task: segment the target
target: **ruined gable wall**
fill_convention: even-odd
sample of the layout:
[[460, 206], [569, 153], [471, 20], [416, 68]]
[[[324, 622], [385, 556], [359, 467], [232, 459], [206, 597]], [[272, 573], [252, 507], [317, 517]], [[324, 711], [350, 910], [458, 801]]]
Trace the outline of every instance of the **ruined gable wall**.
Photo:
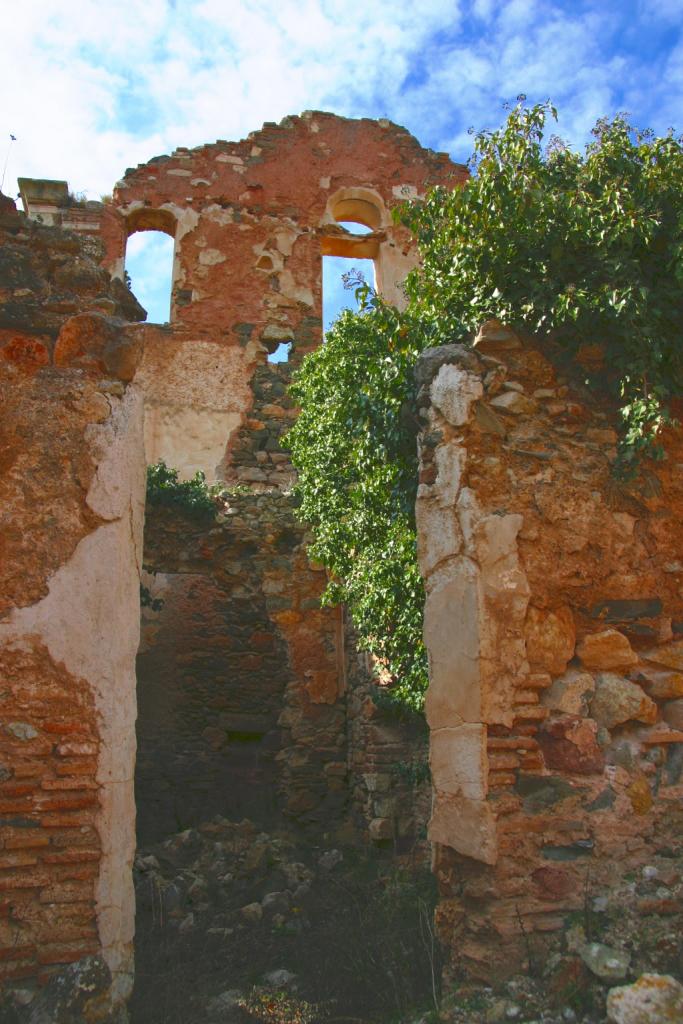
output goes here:
[[[617, 484], [611, 474], [616, 439], [609, 409], [570, 388], [536, 346], [493, 323], [483, 329], [474, 352], [453, 346], [426, 352], [418, 369], [425, 427], [421, 437], [421, 478], [417, 507], [420, 562], [426, 583], [425, 636], [430, 658], [430, 685], [427, 697], [435, 801], [430, 829], [442, 893], [437, 921], [454, 965], [498, 980], [535, 952], [546, 963], [553, 933], [561, 933], [578, 913], [590, 913], [593, 896], [627, 890], [626, 906], [647, 908], [627, 886], [645, 864], [665, 878], [680, 846], [683, 751], [683, 633], [682, 436], [680, 430], [666, 435], [667, 461], [646, 467], [644, 490]], [[673, 898], [648, 908], [671, 915], [674, 929], [683, 908]]]
[[[399, 282], [415, 258], [407, 231], [392, 224], [390, 210], [402, 197], [424, 192], [430, 184], [459, 184], [467, 173], [444, 155], [424, 150], [408, 132], [388, 122], [356, 121], [316, 112], [267, 126], [238, 143], [219, 142], [157, 158], [125, 174], [101, 225], [107, 252], [104, 266], [122, 277], [126, 235], [134, 230], [157, 227], [176, 237], [171, 331], [147, 329], [145, 353], [138, 380], [146, 395], [147, 461], [163, 458], [189, 475], [200, 467], [210, 479], [255, 482], [254, 475], [270, 486], [285, 487], [289, 478], [272, 458], [256, 424], [270, 417], [261, 407], [275, 403], [256, 392], [267, 354], [283, 341], [291, 343], [290, 361], [295, 365], [322, 340], [321, 254], [376, 256], [381, 290], [390, 298], [401, 300]], [[353, 238], [336, 224], [334, 216], [365, 219], [374, 230], [372, 235]], [[239, 458], [250, 445], [267, 456], [258, 464]]]
[[[238, 514], [206, 530], [201, 546], [180, 519], [171, 525], [148, 509], [144, 559], [166, 604], [157, 613], [145, 610], [145, 644], [139, 660], [141, 711], [139, 723], [141, 819], [158, 835], [159, 828], [195, 824], [207, 813], [284, 813], [306, 826], [335, 828], [346, 819], [351, 794], [358, 831], [388, 844], [416, 833], [402, 788], [397, 794], [393, 762], [409, 762], [414, 755], [401, 727], [375, 720], [367, 677], [348, 672], [354, 693], [349, 700], [338, 610], [319, 609], [325, 575], [307, 565], [302, 527], [287, 492], [295, 477], [281, 438], [297, 414], [286, 387], [303, 355], [322, 341], [322, 253], [377, 256], [379, 285], [398, 300], [394, 285], [416, 258], [408, 233], [392, 224], [389, 209], [405, 196], [423, 192], [431, 184], [461, 182], [465, 172], [443, 156], [424, 151], [406, 131], [386, 122], [354, 121], [316, 112], [269, 125], [240, 143], [221, 142], [155, 159], [127, 174], [113, 196], [121, 222], [103, 226], [110, 268], [120, 271], [126, 230], [148, 225], [176, 231], [174, 318], [170, 327], [144, 326], [145, 355], [136, 380], [145, 392], [148, 459], [162, 455], [186, 476], [201, 466], [210, 478], [247, 486], [253, 493], [229, 498]], [[333, 217], [366, 218], [374, 232], [355, 239], [336, 224]], [[292, 342], [289, 362], [266, 363], [266, 353], [283, 341]], [[255, 716], [251, 745], [240, 735], [239, 717]], [[244, 810], [245, 792], [236, 779], [251, 783], [252, 810]], [[281, 550], [278, 537], [292, 538]]]
[[131, 872], [134, 843], [133, 782], [135, 694], [134, 659], [138, 636], [138, 588], [144, 478], [141, 395], [129, 383], [137, 360], [135, 336], [126, 336], [122, 322], [101, 312], [124, 313], [110, 282], [75, 236], [28, 223], [4, 200], [0, 212], [0, 289], [3, 301], [0, 325], [0, 678], [0, 982], [4, 986], [20, 979], [25, 989], [90, 954], [103, 957], [92, 999], [116, 1004], [128, 997], [131, 984], [134, 911]]

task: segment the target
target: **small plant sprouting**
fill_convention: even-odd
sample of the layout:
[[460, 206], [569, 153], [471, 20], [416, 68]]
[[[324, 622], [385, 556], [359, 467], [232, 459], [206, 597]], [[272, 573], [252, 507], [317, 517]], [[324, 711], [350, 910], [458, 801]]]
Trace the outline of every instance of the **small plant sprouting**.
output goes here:
[[224, 494], [224, 488], [219, 485], [207, 486], [204, 473], [199, 470], [190, 480], [180, 480], [176, 469], [168, 467], [163, 460], [147, 467], [147, 502], [151, 505], [173, 507], [197, 519], [207, 519], [214, 516], [217, 510], [217, 500]]

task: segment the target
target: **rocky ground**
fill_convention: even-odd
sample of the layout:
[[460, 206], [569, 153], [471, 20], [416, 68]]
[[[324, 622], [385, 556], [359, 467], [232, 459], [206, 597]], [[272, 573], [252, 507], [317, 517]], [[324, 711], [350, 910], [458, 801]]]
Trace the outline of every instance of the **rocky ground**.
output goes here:
[[407, 1018], [412, 1012], [434, 1008], [432, 992], [441, 969], [430, 925], [435, 894], [429, 869], [398, 865], [388, 853], [321, 847], [295, 842], [289, 835], [265, 833], [250, 821], [234, 822], [219, 818], [208, 824], [178, 834], [137, 855], [135, 872], [138, 907], [136, 950], [136, 986], [131, 1012], [133, 1024], [212, 1024], [216, 1022], [265, 1020], [285, 1024], [312, 1024], [319, 1020], [385, 1020]]
[[[267, 833], [251, 822], [217, 819], [199, 828], [182, 832], [137, 855], [136, 886], [138, 903], [137, 976], [131, 1024], [235, 1024], [262, 1021], [284, 1024], [388, 1022], [482, 1024], [511, 1021], [550, 1024], [665, 1024], [683, 1021], [683, 990], [675, 979], [683, 977], [683, 864], [676, 857], [661, 857], [636, 877], [624, 879], [621, 889], [609, 899], [587, 887], [585, 909], [570, 926], [562, 954], [551, 955], [530, 940], [531, 970], [498, 989], [463, 983], [442, 1000], [437, 988], [442, 966], [430, 926], [434, 895], [428, 870], [405, 864], [399, 866], [389, 853], [310, 846], [285, 834]], [[668, 976], [670, 980], [647, 981], [647, 975]]]

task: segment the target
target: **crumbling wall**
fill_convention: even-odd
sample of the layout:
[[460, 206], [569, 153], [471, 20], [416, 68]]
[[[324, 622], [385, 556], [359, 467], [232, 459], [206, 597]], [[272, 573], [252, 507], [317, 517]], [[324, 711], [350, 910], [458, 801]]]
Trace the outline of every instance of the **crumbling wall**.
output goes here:
[[[74, 204], [65, 183], [21, 179], [26, 218], [3, 200], [0, 206], [0, 368], [8, 395], [4, 405], [2, 567], [5, 576], [0, 624], [9, 681], [1, 728], [8, 757], [0, 838], [5, 859], [0, 881], [12, 895], [3, 906], [1, 977], [45, 981], [45, 971], [101, 953], [114, 980], [112, 1000], [123, 1001], [129, 989], [133, 922], [130, 868], [133, 847], [134, 651], [137, 643], [143, 462], [161, 458], [187, 478], [202, 469], [208, 478], [248, 489], [232, 496], [225, 517], [198, 530], [165, 514], [149, 515], [145, 558], [153, 597], [161, 590], [162, 608], [148, 609], [140, 658], [141, 700], [139, 793], [143, 829], [177, 828], [197, 814], [240, 809], [240, 782], [253, 784], [266, 814], [272, 809], [315, 829], [344, 827], [350, 775], [363, 780], [358, 797], [361, 819], [379, 815], [368, 779], [401, 743], [349, 726], [341, 615], [318, 607], [323, 573], [308, 564], [303, 531], [289, 492], [294, 473], [280, 439], [296, 414], [286, 391], [290, 370], [322, 340], [321, 257], [325, 254], [374, 258], [379, 290], [400, 304], [402, 278], [415, 260], [414, 244], [389, 214], [393, 204], [434, 184], [458, 184], [467, 174], [444, 155], [423, 150], [408, 132], [388, 122], [356, 121], [310, 112], [264, 128], [241, 142], [182, 149], [127, 172], [107, 204]], [[124, 284], [125, 246], [132, 232], [162, 229], [176, 240], [171, 325], [143, 325], [144, 312]], [[350, 755], [349, 744], [370, 740], [367, 763]], [[284, 341], [290, 360], [280, 367], [266, 359]], [[346, 232], [339, 221], [357, 222], [372, 229], [365, 235]]]
[[[171, 330], [149, 332], [139, 379], [145, 393], [146, 442], [148, 463], [162, 458], [188, 476], [201, 468], [210, 480], [263, 482], [283, 488], [287, 483], [271, 454], [278, 452], [260, 436], [270, 415], [263, 407], [280, 403], [259, 396], [260, 377], [267, 354], [285, 342], [293, 365], [322, 341], [322, 254], [345, 255], [375, 259], [380, 289], [390, 298], [402, 301], [401, 282], [416, 256], [408, 231], [393, 224], [389, 210], [404, 197], [424, 192], [429, 185], [460, 183], [467, 173], [446, 156], [422, 149], [409, 132], [387, 121], [351, 120], [316, 111], [265, 126], [240, 142], [219, 141], [190, 150], [183, 148], [127, 171], [115, 189], [100, 229], [107, 251], [105, 266], [116, 276], [123, 277], [126, 239], [137, 230], [159, 229], [175, 238]], [[370, 235], [354, 235], [338, 225], [338, 220], [357, 221], [373, 229]], [[250, 445], [268, 456], [256, 465], [244, 461], [244, 450]]]
[[[163, 458], [186, 478], [200, 468], [208, 477], [252, 492], [229, 499], [238, 514], [198, 535], [184, 524], [148, 512], [145, 563], [157, 576], [150, 589], [167, 603], [157, 612], [146, 610], [143, 646], [139, 661], [141, 714], [138, 790], [141, 835], [157, 839], [160, 830], [198, 823], [209, 813], [240, 813], [285, 814], [308, 826], [335, 828], [347, 820], [351, 785], [356, 829], [378, 841], [406, 841], [418, 831], [405, 798], [413, 783], [397, 788], [392, 759], [409, 770], [414, 756], [403, 725], [372, 722], [371, 682], [352, 671], [353, 700], [346, 697], [346, 658], [339, 613], [318, 608], [324, 577], [309, 566], [292, 496], [294, 472], [282, 438], [297, 414], [287, 390], [294, 367], [322, 340], [322, 255], [332, 254], [374, 258], [379, 288], [401, 303], [400, 282], [416, 257], [409, 233], [393, 224], [389, 210], [404, 197], [424, 192], [429, 185], [461, 182], [466, 172], [443, 155], [426, 151], [404, 130], [388, 122], [356, 121], [314, 112], [269, 125], [237, 144], [223, 141], [157, 158], [127, 173], [116, 189], [102, 233], [107, 246], [106, 266], [122, 274], [127, 236], [136, 230], [161, 229], [176, 238], [171, 325], [142, 327], [145, 349], [136, 380], [144, 393], [147, 461]], [[283, 342], [290, 347], [285, 363], [268, 362], [267, 355]], [[359, 221], [373, 231], [354, 236], [337, 221]]]
[[3, 196], [0, 217], [2, 315], [0, 321], [0, 667], [0, 980], [28, 989], [66, 966], [92, 955], [101, 959], [99, 968], [89, 967], [81, 1007], [83, 1018], [126, 1000], [131, 986], [134, 913], [131, 867], [134, 849], [133, 783], [135, 696], [134, 658], [139, 636], [139, 572], [144, 484], [141, 395], [130, 383], [139, 356], [134, 333], [126, 336], [122, 322], [102, 312], [123, 313], [134, 299], [119, 294], [74, 235], [28, 223]]
[[683, 632], [682, 437], [679, 429], [666, 435], [667, 461], [645, 467], [639, 488], [618, 483], [612, 474], [616, 437], [608, 407], [569, 386], [535, 344], [492, 322], [483, 328], [472, 352], [454, 345], [424, 353], [418, 369], [422, 417], [420, 485], [417, 506], [420, 566], [426, 583], [425, 636], [431, 664], [427, 700], [434, 798], [430, 832], [442, 896], [437, 918], [452, 964], [479, 975], [502, 977], [529, 957], [536, 936], [542, 933], [545, 955], [587, 900], [610, 891], [646, 863], [653, 872], [680, 846], [683, 751]]
[[193, 523], [184, 513], [152, 506], [148, 509], [144, 557], [150, 596], [164, 605], [143, 609], [142, 641], [138, 663], [140, 713], [137, 788], [141, 839], [147, 842], [219, 814], [273, 824], [284, 817], [319, 830], [338, 825], [346, 798], [346, 735], [344, 681], [338, 662], [338, 611], [319, 607], [324, 574], [306, 558], [304, 527], [295, 519], [290, 498], [284, 495], [237, 493], [229, 497], [227, 506], [216, 522]]
[[356, 834], [366, 841], [392, 849], [399, 854], [408, 854], [417, 861], [429, 862], [430, 850], [427, 841], [427, 823], [430, 815], [431, 795], [428, 766], [428, 731], [422, 715], [383, 705], [382, 694], [370, 656], [357, 648], [355, 632], [348, 617], [345, 623], [345, 652], [348, 698], [348, 751], [351, 821]]

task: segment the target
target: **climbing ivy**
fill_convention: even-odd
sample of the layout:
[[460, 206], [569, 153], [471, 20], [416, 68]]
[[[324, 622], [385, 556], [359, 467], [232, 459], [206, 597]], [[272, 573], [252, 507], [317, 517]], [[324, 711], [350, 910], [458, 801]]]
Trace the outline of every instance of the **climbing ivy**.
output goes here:
[[356, 279], [359, 312], [342, 312], [321, 348], [306, 358], [291, 387], [302, 411], [287, 439], [299, 474], [301, 513], [314, 529], [312, 554], [329, 568], [332, 581], [325, 592], [328, 603], [347, 602], [363, 646], [374, 654], [390, 682], [392, 699], [419, 709], [427, 681], [426, 658], [421, 636], [424, 595], [417, 567], [414, 515], [417, 469], [411, 406], [414, 397], [412, 368], [425, 347], [456, 342], [470, 344], [481, 322], [493, 317], [548, 341], [549, 350], [579, 370], [581, 345], [599, 345], [604, 359], [582, 373], [584, 383], [613, 397], [621, 425], [616, 473], [633, 476], [643, 457], [662, 458], [658, 433], [671, 419], [670, 400], [683, 386], [683, 146], [672, 132], [661, 138], [632, 129], [623, 116], [599, 120], [583, 155], [554, 138], [544, 147], [545, 123], [557, 113], [549, 103], [527, 106], [521, 96], [500, 129], [476, 134], [469, 183], [455, 190], [433, 189], [425, 199], [404, 204], [395, 214], [417, 237], [422, 264], [406, 280], [408, 307], [400, 313]]

